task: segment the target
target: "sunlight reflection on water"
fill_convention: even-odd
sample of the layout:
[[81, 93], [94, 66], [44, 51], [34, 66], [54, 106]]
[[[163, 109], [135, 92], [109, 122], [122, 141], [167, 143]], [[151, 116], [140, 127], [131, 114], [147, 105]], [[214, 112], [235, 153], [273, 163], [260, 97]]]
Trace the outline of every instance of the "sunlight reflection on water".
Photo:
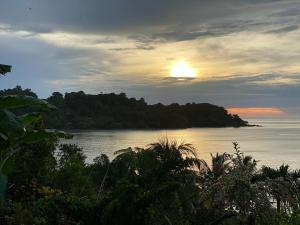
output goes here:
[[284, 163], [288, 164], [293, 168], [298, 168], [300, 164], [300, 121], [250, 121], [250, 123], [263, 125], [263, 127], [227, 128], [198, 128], [171, 130], [101, 130], [79, 131], [73, 131], [74, 138], [66, 142], [77, 144], [82, 147], [87, 157], [87, 161], [90, 162], [97, 156], [103, 152], [112, 158], [115, 151], [129, 147], [144, 147], [148, 144], [156, 141], [161, 138], [167, 137], [172, 140], [182, 141], [193, 144], [197, 149], [198, 157], [206, 160], [210, 160], [210, 153], [223, 152], [233, 153], [232, 142], [238, 142], [242, 151], [260, 161], [260, 165], [278, 166]]

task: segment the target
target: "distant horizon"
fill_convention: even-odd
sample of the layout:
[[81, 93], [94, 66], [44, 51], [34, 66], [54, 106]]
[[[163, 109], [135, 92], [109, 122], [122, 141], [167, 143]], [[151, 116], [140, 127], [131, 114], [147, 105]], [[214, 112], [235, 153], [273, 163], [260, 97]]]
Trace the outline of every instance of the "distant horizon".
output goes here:
[[[249, 120], [255, 119], [256, 120], [260, 119], [264, 120], [268, 119], [273, 120], [271, 119], [283, 120], [296, 119], [300, 119], [300, 107], [281, 108], [275, 107], [259, 107], [261, 106], [241, 107], [227, 106], [220, 104], [216, 104], [212, 102], [205, 101], [201, 102], [199, 101], [181, 102], [177, 101], [167, 102], [159, 101], [155, 102], [147, 101], [147, 96], [130, 96], [125, 92], [108, 92], [90, 93], [84, 91], [84, 93], [89, 95], [106, 94], [114, 93], [116, 94], [125, 93], [127, 97], [132, 98], [139, 99], [143, 98], [149, 104], [156, 104], [160, 103], [166, 105], [175, 103], [179, 104], [196, 103], [207, 103], [220, 106], [225, 108], [230, 113], [239, 115], [242, 119]], [[52, 92], [59, 92], [64, 95], [66, 93], [82, 91], [84, 90], [62, 92], [53, 90], [50, 95], [46, 96], [41, 96], [36, 92], [32, 89], [28, 87], [24, 87], [20, 86], [24, 89], [29, 89], [39, 96], [39, 98], [45, 99], [51, 96]], [[17, 85], [11, 88], [4, 88], [7, 89], [11, 89], [15, 87], [21, 85]]]

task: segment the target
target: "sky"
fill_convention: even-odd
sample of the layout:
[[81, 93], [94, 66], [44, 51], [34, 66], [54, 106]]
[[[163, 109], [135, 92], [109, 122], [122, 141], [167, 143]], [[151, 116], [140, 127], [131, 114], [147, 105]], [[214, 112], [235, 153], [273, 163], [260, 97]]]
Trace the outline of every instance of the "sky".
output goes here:
[[[12, 65], [12, 72], [5, 77], [0, 77], [0, 89], [12, 88], [18, 84], [25, 88], [30, 88], [44, 99], [56, 90], [63, 93], [82, 90], [93, 94], [97, 93], [124, 92], [130, 97], [143, 98], [150, 103], [166, 103], [207, 102], [223, 106], [235, 112], [278, 117], [300, 115], [300, 0], [128, 0], [1, 0], [0, 15], [0, 63]], [[195, 72], [195, 76], [189, 77], [172, 76], [172, 68], [179, 62], [184, 62]]]

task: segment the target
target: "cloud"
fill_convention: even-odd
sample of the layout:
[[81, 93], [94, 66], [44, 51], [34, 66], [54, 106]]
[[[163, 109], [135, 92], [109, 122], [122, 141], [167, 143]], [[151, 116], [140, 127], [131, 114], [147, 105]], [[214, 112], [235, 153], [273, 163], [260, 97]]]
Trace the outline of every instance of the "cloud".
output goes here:
[[268, 118], [281, 117], [287, 116], [287, 113], [281, 109], [280, 108], [264, 107], [259, 107], [261, 108], [255, 107], [244, 107], [242, 108], [228, 108], [227, 110], [232, 114], [236, 114], [242, 117], [243, 118], [249, 118], [264, 117]]
[[17, 0], [4, 0], [1, 5], [0, 14], [0, 22], [11, 25], [14, 29], [21, 30], [28, 30], [40, 33], [58, 31], [64, 31], [96, 33], [105, 31], [117, 33], [124, 31], [135, 31], [139, 30], [148, 31], [158, 30], [162, 28], [177, 25], [181, 26], [192, 25], [214, 20], [219, 18], [222, 19], [236, 15], [246, 11], [269, 7], [269, 4], [280, 3], [282, 1], [260, 1], [238, 0], [189, 0], [185, 1], [177, 0], [154, 0], [150, 1], [142, 0], [63, 0], [44, 1], [34, 0], [29, 1]]
[[[229, 107], [273, 107], [278, 108], [299, 107], [299, 101], [296, 100], [300, 98], [300, 74], [257, 74], [252, 76], [248, 75], [238, 75], [218, 77], [208, 80], [196, 80], [184, 82], [173, 79], [168, 79], [167, 85], [163, 85], [163, 83], [158, 81], [158, 84], [137, 86], [132, 85], [131, 90], [127, 90], [129, 95], [141, 97], [147, 96], [145, 99], [153, 103], [162, 101], [164, 103], [179, 102], [183, 103], [188, 102], [208, 102]], [[281, 85], [271, 85], [263, 83], [259, 83], [262, 81], [275, 80], [280, 77], [292, 77], [293, 79], [297, 79], [297, 83], [293, 84], [282, 83]]]
[[[34, 0], [30, 1], [16, 0], [3, 0], [1, 7], [0, 19], [4, 23], [10, 24], [17, 29], [33, 30], [40, 33], [42, 31], [50, 32], [56, 30], [88, 31], [89, 32], [125, 30], [139, 28], [145, 28], [171, 24], [177, 21], [188, 21], [197, 16], [200, 19], [215, 17], [215, 12], [210, 17], [210, 13], [216, 11], [222, 15], [227, 14], [232, 11], [230, 7], [226, 7], [226, 2], [225, 4], [215, 0], [205, 1], [190, 0], [183, 2], [179, 0], [169, 0], [163, 1], [155, 0], [151, 1], [123, 0], [84, 0], [42, 1]], [[229, 4], [233, 2], [239, 2], [232, 0], [226, 0]]]
[[267, 31], [267, 33], [280, 34], [285, 34], [299, 29], [299, 26], [295, 25], [291, 25], [291, 26], [284, 27], [272, 30]]

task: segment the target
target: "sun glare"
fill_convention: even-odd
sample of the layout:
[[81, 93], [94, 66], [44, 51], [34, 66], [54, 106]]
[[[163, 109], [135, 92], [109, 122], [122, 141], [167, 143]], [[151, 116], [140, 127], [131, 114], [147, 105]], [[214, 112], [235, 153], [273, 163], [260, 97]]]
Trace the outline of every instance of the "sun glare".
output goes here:
[[192, 78], [196, 77], [196, 73], [195, 69], [194, 69], [188, 65], [189, 64], [184, 61], [177, 61], [172, 67], [171, 72], [171, 76], [177, 78]]

